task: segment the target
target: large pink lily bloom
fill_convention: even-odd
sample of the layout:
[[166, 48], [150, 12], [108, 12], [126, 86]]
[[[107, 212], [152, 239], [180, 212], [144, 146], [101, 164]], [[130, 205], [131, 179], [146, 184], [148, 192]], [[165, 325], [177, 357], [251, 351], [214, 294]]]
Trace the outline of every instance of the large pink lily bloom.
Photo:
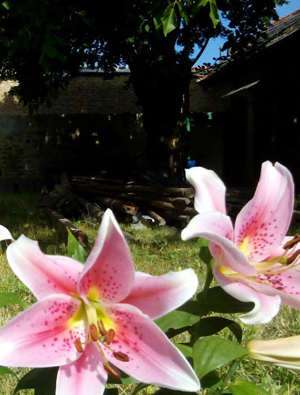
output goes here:
[[294, 184], [289, 170], [277, 162], [274, 166], [268, 161], [262, 164], [260, 179], [253, 198], [243, 208], [237, 216], [234, 229], [231, 219], [226, 215], [225, 202], [225, 186], [218, 176], [213, 172], [200, 167], [192, 168], [186, 172], [187, 179], [195, 187], [195, 208], [200, 214], [194, 217], [182, 233], [183, 241], [195, 237], [201, 237], [210, 240], [209, 248], [213, 257], [212, 268], [215, 278], [225, 291], [237, 299], [244, 302], [254, 302], [254, 309], [240, 318], [243, 322], [249, 324], [267, 323], [277, 314], [281, 302], [300, 310], [300, 294], [299, 249], [297, 245], [289, 249], [282, 249], [283, 245], [290, 239], [285, 236], [289, 226], [293, 210], [294, 200]]
[[186, 359], [155, 324], [153, 320], [169, 312], [185, 302], [196, 292], [198, 284], [197, 277], [192, 269], [170, 273], [156, 277], [136, 272], [130, 252], [123, 235], [111, 211], [107, 210], [104, 216], [97, 239], [85, 265], [67, 257], [59, 256], [48, 256], [42, 253], [36, 242], [22, 236], [8, 247], [7, 255], [11, 268], [23, 283], [29, 287], [38, 300], [35, 304], [15, 317], [0, 330], [0, 365], [15, 367], [44, 367], [59, 366], [56, 390], [56, 395], [100, 395], [104, 392], [107, 375], [118, 376], [117, 368], [140, 381], [172, 389], [195, 391], [199, 390], [199, 381]]

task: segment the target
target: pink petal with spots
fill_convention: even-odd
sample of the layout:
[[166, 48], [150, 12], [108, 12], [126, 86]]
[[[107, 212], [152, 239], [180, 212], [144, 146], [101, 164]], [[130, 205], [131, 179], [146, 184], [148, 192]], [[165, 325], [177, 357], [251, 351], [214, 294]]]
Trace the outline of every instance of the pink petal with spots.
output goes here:
[[121, 303], [113, 306], [110, 310], [110, 315], [116, 323], [116, 336], [111, 346], [114, 351], [119, 351], [127, 354], [129, 358], [129, 362], [122, 362], [117, 360], [108, 349], [104, 349], [106, 355], [110, 362], [129, 375], [142, 382], [176, 390], [187, 391], [197, 391], [200, 387], [199, 381], [193, 370], [187, 361], [179, 351], [166, 336], [153, 322], [149, 317], [143, 314], [136, 307]]
[[212, 211], [218, 211], [226, 214], [225, 197], [226, 188], [221, 179], [217, 176], [215, 172], [201, 167], [194, 167], [186, 170], [186, 177], [188, 181], [192, 184], [195, 189], [195, 197], [194, 201], [195, 209], [200, 213]]
[[279, 311], [281, 299], [278, 295], [273, 296], [269, 296], [259, 292], [244, 284], [242, 282], [244, 278], [234, 280], [222, 274], [218, 265], [213, 266], [214, 275], [217, 281], [226, 292], [238, 300], [245, 302], [254, 302], [254, 308], [250, 312], [239, 317], [243, 323], [253, 325], [266, 323], [272, 320], [272, 319]]
[[245, 245], [245, 252], [250, 260], [258, 262], [262, 261], [269, 257], [280, 245], [288, 229], [293, 211], [294, 197], [294, 186], [291, 174], [285, 167], [277, 163], [274, 166], [268, 161], [263, 163], [259, 182], [253, 199], [247, 203], [238, 215], [236, 220], [235, 231], [235, 236], [236, 244], [239, 245], [247, 238]]
[[[267, 295], [273, 296], [277, 295], [280, 296], [282, 304], [287, 305], [296, 309], [300, 310], [300, 272], [296, 269], [291, 269], [282, 273], [260, 274], [256, 277], [260, 281], [252, 281], [247, 279], [243, 279], [243, 281], [246, 285], [250, 286], [257, 291], [263, 293]], [[285, 266], [277, 265], [277, 270], [284, 270], [288, 268]], [[276, 271], [276, 266], [271, 269]]]
[[120, 228], [111, 210], [107, 209], [104, 215], [96, 242], [86, 262], [78, 284], [78, 293], [84, 297], [88, 296], [89, 290], [92, 288], [99, 290], [99, 298], [105, 303], [114, 303], [122, 300], [127, 297], [134, 283], [134, 265], [129, 248], [127, 244]]
[[11, 234], [8, 229], [1, 225], [0, 226], [0, 241], [7, 240], [14, 240]]
[[80, 302], [76, 299], [72, 297], [64, 295], [53, 295], [44, 298], [8, 322], [0, 331], [0, 365], [15, 367], [48, 367], [64, 365], [78, 359], [80, 355], [73, 344], [76, 338], [80, 338], [82, 342], [86, 341], [86, 335], [84, 322], [80, 321], [70, 326], [69, 322], [80, 306]]
[[90, 343], [86, 348], [83, 354], [75, 361], [67, 365], [61, 366], [58, 372], [56, 387], [56, 395], [64, 395], [68, 394], [73, 395], [102, 395], [104, 391], [107, 378], [107, 373], [103, 367], [103, 359], [99, 351], [93, 343]]
[[32, 292], [38, 299], [54, 293], [59, 294], [65, 294], [69, 295], [72, 292], [76, 292], [77, 280], [83, 267], [79, 262], [70, 258], [61, 256], [46, 256], [39, 248], [38, 243], [22, 235], [19, 239], [10, 245], [7, 250], [7, 258], [12, 269], [18, 277]]
[[164, 275], [158, 276], [151, 276], [144, 273], [136, 272], [134, 285], [128, 297], [123, 302], [137, 307], [144, 313], [148, 315], [151, 319], [155, 319], [164, 315], [182, 305], [194, 295], [198, 287], [198, 279], [195, 273], [192, 269], [189, 269], [178, 272], [170, 272]]
[[246, 257], [241, 250], [236, 247], [231, 240], [232, 234], [232, 224], [230, 218], [222, 213], [214, 212], [206, 213], [198, 215], [193, 218], [182, 232], [181, 236], [183, 240], [185, 240], [196, 237], [201, 237], [210, 241], [210, 249], [211, 253], [216, 260], [221, 261], [223, 265], [239, 273], [247, 275], [252, 275], [256, 274], [256, 270], [249, 263]]

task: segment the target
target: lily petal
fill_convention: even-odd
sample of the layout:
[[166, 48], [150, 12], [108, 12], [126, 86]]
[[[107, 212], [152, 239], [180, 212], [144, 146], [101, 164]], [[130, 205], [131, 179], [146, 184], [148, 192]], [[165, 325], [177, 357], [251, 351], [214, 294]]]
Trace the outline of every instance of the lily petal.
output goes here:
[[188, 181], [192, 184], [195, 189], [195, 194], [194, 205], [196, 210], [201, 213], [212, 211], [218, 211], [222, 213], [226, 214], [225, 197], [226, 188], [224, 184], [214, 171], [210, 170], [200, 167], [195, 167], [190, 169], [186, 169], [186, 177]]
[[71, 292], [76, 292], [77, 279], [83, 267], [79, 262], [70, 258], [61, 256], [46, 256], [40, 249], [37, 242], [30, 239], [22, 235], [19, 239], [10, 245], [7, 250], [7, 258], [12, 269], [18, 277], [32, 292], [38, 299], [54, 293], [65, 294], [70, 295]]
[[250, 260], [258, 262], [262, 261], [270, 256], [280, 245], [288, 229], [293, 211], [294, 197], [294, 186], [291, 174], [285, 167], [277, 163], [273, 166], [271, 162], [267, 161], [262, 164], [261, 174], [259, 182], [253, 199], [246, 204], [238, 215], [236, 220], [235, 229], [235, 239], [236, 245], [241, 246], [243, 250]]
[[245, 284], [238, 280], [234, 280], [222, 274], [219, 266], [216, 263], [213, 267], [213, 272], [215, 277], [217, 281], [224, 290], [229, 294], [238, 300], [245, 302], [252, 302], [255, 304], [254, 308], [250, 312], [239, 317], [245, 324], [253, 325], [266, 323], [272, 320], [273, 317], [278, 313], [280, 306], [281, 300], [278, 295], [273, 296], [269, 296], [256, 291]]
[[198, 279], [195, 273], [192, 269], [187, 269], [179, 272], [172, 272], [159, 276], [153, 276], [140, 272], [136, 272], [134, 285], [128, 297], [122, 302], [133, 305], [140, 309], [143, 313], [148, 315], [152, 320], [160, 317], [175, 309], [183, 304], [193, 296], [197, 290], [198, 286]]
[[116, 303], [126, 298], [129, 294], [134, 282], [134, 265], [129, 248], [127, 244], [120, 228], [111, 210], [108, 209], [104, 214], [96, 242], [85, 264], [78, 283], [78, 294], [86, 298], [92, 290], [98, 293], [97, 298], [101, 299], [104, 303]]
[[7, 240], [14, 240], [11, 234], [8, 229], [1, 225], [0, 226], [0, 241]]
[[107, 378], [107, 373], [103, 367], [103, 358], [93, 343], [90, 343], [86, 348], [83, 354], [75, 361], [67, 365], [61, 366], [58, 372], [56, 388], [56, 395], [64, 395], [68, 394], [77, 395], [102, 395], [104, 391]]
[[72, 323], [72, 318], [79, 308], [80, 302], [76, 299], [70, 296], [53, 294], [41, 300], [8, 322], [0, 331], [0, 365], [15, 367], [48, 367], [64, 365], [79, 358], [80, 355], [73, 344], [76, 338], [80, 338], [82, 342], [86, 341], [86, 334], [83, 320]]
[[250, 265], [246, 257], [240, 249], [238, 249], [230, 239], [232, 235], [232, 224], [229, 217], [219, 212], [211, 212], [209, 213], [205, 213], [198, 215], [193, 218], [182, 232], [181, 236], [183, 240], [185, 240], [196, 237], [202, 237], [212, 242], [210, 249], [211, 253], [215, 259], [222, 261], [222, 264], [236, 272], [248, 275], [256, 275], [256, 269]]
[[200, 386], [198, 379], [188, 362], [179, 351], [166, 336], [152, 321], [149, 317], [142, 314], [137, 308], [122, 303], [112, 307], [110, 313], [114, 318], [116, 325], [116, 336], [114, 342], [110, 345], [114, 351], [119, 351], [126, 354], [129, 358], [129, 362], [122, 362], [117, 360], [109, 350], [105, 349], [106, 356], [112, 363], [129, 375], [140, 381], [167, 388], [191, 392], [199, 390]]
[[281, 367], [289, 368], [295, 370], [300, 370], [300, 348], [299, 346], [300, 336], [293, 336], [293, 337], [271, 340], [260, 340], [262, 341], [254, 340], [250, 341], [246, 346], [249, 350], [249, 356], [255, 359], [271, 363]]

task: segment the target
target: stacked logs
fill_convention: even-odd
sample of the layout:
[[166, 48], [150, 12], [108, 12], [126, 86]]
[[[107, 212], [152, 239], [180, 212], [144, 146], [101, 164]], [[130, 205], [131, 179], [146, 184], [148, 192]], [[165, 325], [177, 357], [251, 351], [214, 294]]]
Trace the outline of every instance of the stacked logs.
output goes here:
[[176, 186], [164, 185], [154, 180], [146, 180], [144, 184], [133, 181], [127, 181], [97, 177], [91, 177], [75, 176], [69, 179], [63, 173], [60, 184], [54, 186], [52, 191], [41, 196], [38, 202], [39, 206], [43, 207], [54, 225], [63, 237], [67, 240], [68, 228], [84, 247], [88, 245], [87, 236], [67, 219], [71, 217], [88, 216], [100, 222], [106, 209], [111, 208], [118, 220], [146, 226], [162, 226], [166, 225], [184, 228], [193, 216], [197, 214], [193, 205], [194, 189], [190, 186]]

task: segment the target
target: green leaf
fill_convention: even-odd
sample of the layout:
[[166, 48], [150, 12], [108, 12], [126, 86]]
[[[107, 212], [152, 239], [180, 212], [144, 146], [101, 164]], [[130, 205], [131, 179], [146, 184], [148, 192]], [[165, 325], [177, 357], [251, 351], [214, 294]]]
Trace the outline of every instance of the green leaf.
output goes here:
[[1, 292], [0, 295], [0, 308], [5, 306], [9, 304], [16, 304], [22, 306], [23, 308], [27, 308], [28, 307], [28, 303], [24, 302], [17, 294], [8, 292]]
[[15, 375], [15, 373], [10, 369], [6, 367], [0, 366], [0, 375], [6, 374]]
[[57, 50], [53, 43], [53, 42], [52, 38], [50, 34], [47, 34], [44, 39], [44, 41], [42, 47], [43, 51], [51, 58], [55, 58], [57, 55]]
[[213, 287], [208, 290], [208, 294], [204, 297], [202, 293], [199, 293], [197, 297], [199, 304], [203, 303], [207, 311], [211, 311], [221, 313], [242, 313], [251, 311], [255, 305], [251, 302], [241, 302], [234, 298], [228, 294], [220, 287]]
[[14, 394], [23, 389], [34, 389], [34, 395], [55, 395], [56, 383], [58, 368], [54, 367], [55, 368], [37, 368], [32, 370], [24, 376], [21, 379], [18, 383], [15, 389]]
[[176, 329], [185, 328], [193, 325], [197, 322], [199, 321], [200, 317], [196, 315], [183, 311], [175, 310], [171, 312], [160, 318], [156, 320], [155, 321], [156, 324], [165, 332], [172, 328], [172, 329]]
[[194, 345], [193, 350], [194, 369], [199, 379], [203, 377], [208, 373], [238, 358], [244, 357], [248, 352], [248, 350], [238, 344], [222, 338], [214, 336], [205, 338], [201, 339], [198, 339]]
[[222, 381], [218, 375], [216, 371], [212, 371], [205, 375], [201, 380], [201, 386], [204, 390], [204, 388], [207, 388], [211, 391], [208, 393], [214, 393], [217, 388], [222, 384]]
[[216, 0], [209, 0], [210, 2], [210, 14], [209, 14], [211, 19], [213, 23], [215, 29], [219, 22], [219, 12], [217, 7]]
[[171, 390], [163, 388], [152, 394], [155, 395], [197, 395], [197, 393], [195, 392], [184, 392], [175, 390]]
[[204, 247], [208, 247], [209, 245], [209, 240], [205, 239], [206, 238], [199, 237], [197, 241], [197, 244], [200, 248]]
[[147, 384], [141, 383], [137, 385], [134, 389], [131, 395], [135, 395], [141, 390], [149, 386], [149, 384]]
[[111, 388], [109, 389], [105, 389], [104, 394], [102, 395], [118, 395], [118, 389], [116, 388]]
[[175, 345], [182, 353], [186, 358], [193, 358], [193, 348], [185, 344], [175, 343]]
[[209, 317], [201, 319], [198, 329], [197, 336], [200, 337], [209, 336], [215, 334], [220, 331], [227, 327], [228, 328], [230, 329], [238, 341], [239, 342], [241, 342], [242, 338], [242, 330], [241, 326], [237, 323], [231, 320], [221, 317]]
[[5, 9], [10, 10], [11, 6], [10, 7], [10, 2], [9, 1], [5, 1], [1, 3], [3, 4], [2, 5]]
[[161, 19], [163, 27], [163, 32], [165, 36], [166, 36], [177, 27], [177, 20], [175, 10], [175, 4], [170, 4], [165, 10], [163, 15]]
[[69, 229], [68, 230], [68, 237], [67, 250], [68, 256], [82, 263], [86, 261], [87, 256], [87, 252], [85, 250]]
[[229, 386], [229, 390], [231, 391], [232, 395], [270, 395], [270, 393], [265, 390], [261, 387], [256, 385], [256, 384], [249, 382], [240, 380]]
[[199, 254], [201, 261], [205, 263], [206, 265], [210, 265], [211, 259], [212, 261], [212, 256], [210, 252], [208, 247], [201, 247], [200, 250]]

